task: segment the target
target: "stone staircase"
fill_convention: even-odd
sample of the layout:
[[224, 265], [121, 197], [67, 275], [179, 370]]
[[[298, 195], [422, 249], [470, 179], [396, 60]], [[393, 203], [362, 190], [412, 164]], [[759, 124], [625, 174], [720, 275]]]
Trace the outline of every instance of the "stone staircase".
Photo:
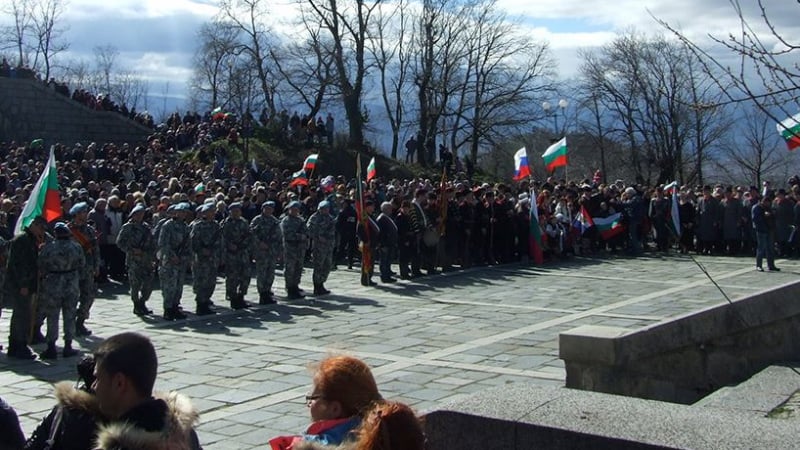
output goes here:
[[0, 77], [0, 141], [5, 142], [14, 141], [27, 143], [36, 139], [43, 139], [46, 147], [59, 142], [67, 144], [96, 142], [101, 143], [112, 142], [118, 144], [127, 143], [134, 144], [144, 140], [153, 131], [115, 112], [96, 111], [53, 91], [35, 80]]

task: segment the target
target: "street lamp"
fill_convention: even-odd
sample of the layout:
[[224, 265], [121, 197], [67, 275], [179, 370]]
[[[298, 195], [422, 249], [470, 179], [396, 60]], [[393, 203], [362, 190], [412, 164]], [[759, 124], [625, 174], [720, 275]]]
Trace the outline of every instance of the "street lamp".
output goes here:
[[[542, 107], [546, 115], [552, 115], [554, 122], [554, 130], [556, 134], [560, 134], [560, 130], [558, 126], [558, 110], [553, 107], [549, 101], [545, 101], [542, 103]], [[561, 111], [562, 114], [565, 114], [565, 110], [569, 103], [566, 99], [560, 99], [557, 104], [557, 106]]]

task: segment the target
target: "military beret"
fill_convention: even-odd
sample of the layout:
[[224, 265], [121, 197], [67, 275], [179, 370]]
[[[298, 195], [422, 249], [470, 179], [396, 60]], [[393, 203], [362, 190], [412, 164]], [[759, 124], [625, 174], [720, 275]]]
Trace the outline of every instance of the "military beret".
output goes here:
[[130, 217], [137, 213], [145, 211], [146, 208], [141, 204], [137, 204], [131, 211], [129, 215], [129, 217]]
[[242, 209], [242, 203], [240, 202], [234, 202], [229, 205], [228, 208], [229, 211], [235, 209]]
[[215, 206], [212, 204], [204, 203], [197, 208], [197, 213], [202, 214], [203, 214], [211, 210], [215, 209]]
[[301, 207], [301, 203], [300, 202], [295, 200], [289, 203], [286, 208], [288, 209], [295, 208], [299, 208]]
[[274, 209], [276, 205], [275, 202], [270, 200], [271, 201], [266, 201], [261, 205], [263, 209], [264, 208], [272, 208]]
[[176, 211], [190, 211], [191, 209], [190, 204], [186, 202], [182, 202], [175, 205], [174, 206], [173, 210]]
[[324, 208], [330, 208], [331, 205], [329, 201], [325, 200], [323, 201], [322, 201], [318, 204], [318, 208], [316, 209], [320, 210]]
[[155, 182], [157, 181], [150, 181], [147, 186], [149, 188], [157, 188], [158, 186], [159, 185]]
[[54, 226], [54, 232], [57, 234], [70, 234], [70, 230], [67, 224], [63, 222], [57, 222]]
[[89, 207], [88, 203], [84, 202], [79, 202], [71, 207], [69, 213], [69, 214], [73, 216], [82, 212], [84, 212], [88, 211]]

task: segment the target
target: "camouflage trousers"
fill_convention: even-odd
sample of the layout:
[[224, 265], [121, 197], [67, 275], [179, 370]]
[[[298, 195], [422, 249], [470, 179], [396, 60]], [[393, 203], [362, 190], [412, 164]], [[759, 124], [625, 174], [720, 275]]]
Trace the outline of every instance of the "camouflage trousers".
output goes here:
[[286, 245], [284, 255], [284, 276], [286, 287], [289, 288], [298, 287], [300, 283], [301, 279], [305, 254], [305, 247], [299, 246], [292, 246]]
[[214, 261], [205, 260], [203, 261], [192, 261], [192, 276], [193, 283], [192, 285], [196, 303], [199, 305], [210, 301], [216, 286], [217, 268], [217, 263]]
[[148, 300], [152, 292], [152, 287], [154, 275], [152, 266], [148, 265], [129, 265], [127, 269], [131, 298], [134, 304], [140, 302], [144, 303]]
[[226, 297], [228, 300], [232, 300], [238, 295], [246, 295], [251, 278], [250, 273], [250, 266], [249, 262], [238, 260], [226, 260], [225, 265], [225, 271], [226, 279], [225, 283], [226, 289]]
[[315, 247], [313, 250], [313, 273], [312, 277], [314, 285], [321, 284], [326, 282], [333, 266], [333, 247]]
[[96, 293], [96, 287], [93, 269], [90, 269], [81, 274], [79, 284], [80, 295], [79, 296], [79, 302], [77, 314], [77, 320], [87, 320], [90, 316], [90, 310], [94, 301]]
[[255, 267], [256, 273], [257, 289], [260, 294], [266, 294], [271, 292], [275, 277], [276, 261], [270, 258], [266, 258], [262, 259], [256, 259], [256, 263]]
[[43, 281], [41, 291], [38, 298], [39, 315], [45, 318], [47, 326], [46, 337], [46, 342], [53, 343], [57, 341], [59, 332], [59, 312], [61, 312], [64, 326], [64, 332], [63, 336], [65, 341], [71, 341], [74, 337], [77, 311], [80, 293], [79, 279], [77, 272], [62, 274], [48, 274]]
[[163, 306], [165, 310], [179, 306], [183, 291], [184, 279], [186, 271], [183, 264], [162, 264], [159, 269], [163, 302]]

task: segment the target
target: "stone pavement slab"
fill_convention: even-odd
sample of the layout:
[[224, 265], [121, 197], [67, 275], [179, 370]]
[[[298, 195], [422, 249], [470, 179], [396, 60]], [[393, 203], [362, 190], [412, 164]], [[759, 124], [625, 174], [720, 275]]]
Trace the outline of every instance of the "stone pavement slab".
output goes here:
[[[198, 432], [206, 450], [265, 448], [268, 438], [302, 431], [310, 420], [303, 398], [310, 388], [311, 364], [330, 354], [345, 353], [364, 358], [372, 367], [384, 397], [405, 401], [421, 412], [479, 391], [521, 382], [561, 386], [565, 377], [563, 362], [558, 359], [557, 333], [581, 325], [601, 325], [634, 329], [727, 301], [692, 259], [682, 255], [648, 256], [633, 259], [624, 257], [584, 258], [538, 267], [519, 264], [476, 268], [370, 288], [359, 285], [357, 270], [337, 269], [326, 284], [333, 294], [323, 298], [289, 302], [284, 300], [282, 278], [276, 277], [279, 304], [232, 312], [224, 303], [224, 281], [219, 279], [214, 299], [222, 313], [209, 317], [190, 316], [186, 321], [166, 322], [156, 316], [142, 320], [132, 314], [130, 299], [121, 284], [102, 285], [88, 324], [95, 334], [79, 341], [81, 351], [91, 351], [103, 338], [124, 330], [148, 334], [157, 348], [160, 364], [157, 390], [178, 390], [190, 396], [202, 415]], [[0, 356], [0, 395], [18, 410], [26, 433], [30, 433], [53, 404], [50, 384], [62, 380], [74, 380], [76, 358], [46, 362], [19, 362]], [[779, 261], [782, 273], [756, 273], [752, 258], [696, 257], [729, 298], [733, 299], [798, 279], [800, 261]], [[185, 286], [183, 304], [188, 312], [194, 311], [190, 286]], [[161, 314], [160, 295], [156, 290], [149, 306]], [[0, 330], [7, 331], [9, 310], [0, 319]], [[302, 286], [309, 287], [311, 271], [306, 269]], [[254, 285], [249, 298], [256, 298]]]

